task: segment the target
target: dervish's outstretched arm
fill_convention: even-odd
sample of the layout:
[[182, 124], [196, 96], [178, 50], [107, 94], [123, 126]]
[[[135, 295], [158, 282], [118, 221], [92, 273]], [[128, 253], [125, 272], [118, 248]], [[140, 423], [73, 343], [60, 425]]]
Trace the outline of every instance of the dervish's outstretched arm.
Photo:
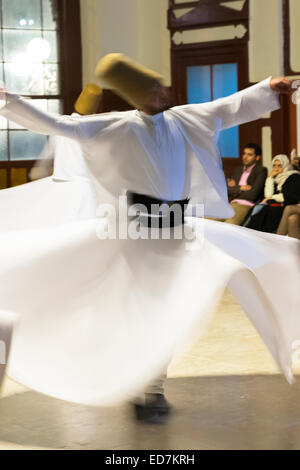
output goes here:
[[17, 94], [11, 93], [0, 87], [0, 114], [4, 117], [34, 132], [47, 135], [56, 135], [63, 136], [80, 141], [88, 139], [114, 122], [120, 120], [124, 113], [110, 113], [80, 117], [76, 116], [65, 116], [48, 113], [38, 109], [28, 100], [23, 98]]
[[270, 77], [259, 83], [227, 97], [203, 104], [191, 104], [174, 108], [180, 114], [184, 113], [184, 117], [188, 120], [188, 114], [193, 119], [199, 118], [204, 119], [207, 126], [214, 132], [240, 125], [261, 118], [265, 113], [274, 111], [280, 108], [279, 95], [281, 93], [289, 94], [296, 89], [292, 88], [292, 81], [284, 77], [276, 79]]

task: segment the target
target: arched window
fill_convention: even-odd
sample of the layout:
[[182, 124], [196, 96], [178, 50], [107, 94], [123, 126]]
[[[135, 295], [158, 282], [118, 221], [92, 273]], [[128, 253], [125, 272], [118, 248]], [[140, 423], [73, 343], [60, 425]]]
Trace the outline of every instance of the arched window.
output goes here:
[[[73, 104], [81, 89], [81, 49], [79, 0], [0, 0], [1, 16], [0, 59], [0, 80], [8, 90], [30, 97], [34, 105], [42, 109], [59, 113], [71, 113]], [[27, 182], [29, 171], [39, 156], [44, 146], [46, 140], [45, 136], [33, 133], [0, 117], [0, 188], [13, 186]]]

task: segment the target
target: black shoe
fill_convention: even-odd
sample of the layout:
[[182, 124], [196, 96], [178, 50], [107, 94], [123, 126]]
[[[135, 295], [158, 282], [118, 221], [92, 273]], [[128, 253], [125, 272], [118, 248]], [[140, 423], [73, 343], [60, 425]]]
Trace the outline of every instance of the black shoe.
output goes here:
[[164, 395], [162, 394], [156, 394], [146, 393], [146, 405], [148, 405], [156, 409], [157, 409], [160, 414], [166, 414], [166, 415], [170, 414], [171, 408]]
[[133, 404], [134, 407], [135, 417], [137, 421], [141, 421], [152, 424], [163, 424], [167, 421], [167, 417], [170, 413], [171, 409], [163, 394], [146, 394], [145, 404]]

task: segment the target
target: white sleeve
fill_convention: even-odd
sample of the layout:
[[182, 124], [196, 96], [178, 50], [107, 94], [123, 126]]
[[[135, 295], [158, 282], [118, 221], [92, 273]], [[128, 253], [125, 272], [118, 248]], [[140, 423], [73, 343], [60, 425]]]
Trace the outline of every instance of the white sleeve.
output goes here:
[[53, 141], [54, 137], [52, 136], [50, 137], [48, 137], [47, 141], [39, 157], [40, 160], [47, 159], [53, 159], [54, 157], [54, 148]]
[[81, 140], [88, 139], [108, 126], [120, 118], [123, 113], [110, 113], [99, 115], [81, 117], [73, 116], [64, 116], [48, 113], [38, 109], [30, 103], [30, 100], [26, 100], [15, 94], [7, 92], [0, 92], [0, 114], [6, 118], [36, 133], [48, 135], [58, 135], [77, 140]]
[[19, 95], [7, 92], [1, 92], [0, 99], [4, 105], [0, 110], [0, 114], [6, 118], [34, 132], [47, 135], [63, 135], [70, 138], [76, 138], [77, 130], [76, 121], [70, 117], [51, 114], [38, 109], [30, 103], [30, 100], [26, 100], [20, 97]]
[[274, 180], [272, 177], [268, 177], [266, 180], [265, 184], [264, 193], [265, 198], [271, 198], [274, 194]]
[[209, 103], [199, 104], [194, 104], [182, 106], [175, 108], [178, 113], [184, 111], [186, 115], [189, 113], [195, 118], [199, 118], [205, 121], [208, 127], [214, 132], [229, 128], [249, 122], [261, 118], [265, 113], [274, 111], [280, 108], [279, 93], [272, 90], [270, 86], [271, 76], [269, 78], [255, 85], [227, 97], [216, 100]]

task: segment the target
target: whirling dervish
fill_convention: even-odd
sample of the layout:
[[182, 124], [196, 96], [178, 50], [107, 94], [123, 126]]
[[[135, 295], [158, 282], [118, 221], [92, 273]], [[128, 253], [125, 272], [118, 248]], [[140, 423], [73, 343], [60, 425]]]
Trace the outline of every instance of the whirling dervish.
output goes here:
[[[36, 109], [18, 95], [2, 90], [2, 115], [36, 132], [67, 137], [79, 143], [94, 186], [97, 208], [104, 206], [96, 218], [55, 227], [10, 232], [0, 234], [0, 324], [8, 339], [12, 335], [7, 372], [9, 376], [31, 388], [58, 398], [92, 405], [110, 405], [136, 397], [163, 372], [174, 351], [189, 338], [193, 341], [207, 324], [226, 286], [231, 290], [256, 328], [288, 381], [292, 381], [291, 361], [294, 341], [300, 337], [299, 300], [299, 241], [203, 219], [197, 216], [228, 218], [233, 214], [228, 202], [226, 183], [216, 142], [220, 131], [258, 118], [279, 107], [278, 93], [291, 91], [291, 80], [271, 78], [229, 97], [205, 104], [171, 107], [160, 76], [120, 54], [109, 54], [97, 65], [96, 74], [112, 89], [137, 109], [126, 112], [115, 112], [87, 117], [50, 115]], [[126, 234], [122, 223], [106, 236], [114, 213], [120, 222], [121, 205], [127, 190], [128, 201], [145, 208], [145, 213], [126, 216]], [[175, 205], [184, 210], [179, 219], [167, 221], [163, 211], [153, 212], [153, 206], [162, 205], [169, 207]], [[151, 401], [142, 405], [146, 419], [165, 413], [165, 404], [155, 406]], [[108, 192], [114, 211], [107, 214], [107, 202], [102, 189]], [[284, 285], [282, 291], [272, 289], [279, 278]], [[175, 236], [179, 226], [185, 230], [182, 238]]]

